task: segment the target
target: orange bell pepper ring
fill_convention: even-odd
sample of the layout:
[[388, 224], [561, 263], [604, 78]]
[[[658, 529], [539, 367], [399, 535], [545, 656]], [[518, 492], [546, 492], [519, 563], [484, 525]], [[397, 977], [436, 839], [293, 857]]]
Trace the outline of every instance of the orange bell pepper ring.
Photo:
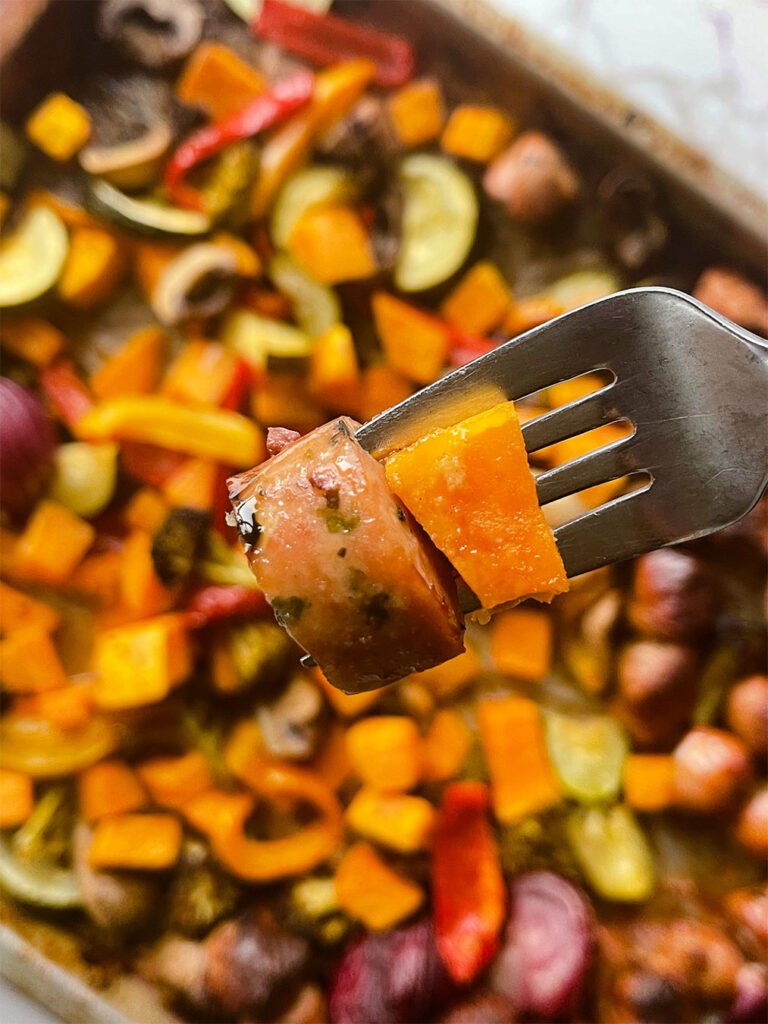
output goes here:
[[226, 747], [225, 756], [229, 769], [258, 796], [284, 803], [308, 803], [318, 812], [318, 819], [290, 837], [264, 840], [252, 838], [245, 834], [245, 824], [253, 809], [253, 798], [246, 794], [205, 793], [185, 806], [184, 812], [190, 822], [208, 837], [214, 854], [229, 871], [248, 882], [266, 882], [309, 871], [331, 855], [338, 847], [342, 834], [341, 809], [335, 795], [325, 782], [312, 772], [272, 760], [263, 749], [258, 728], [252, 723], [244, 723], [236, 728]]

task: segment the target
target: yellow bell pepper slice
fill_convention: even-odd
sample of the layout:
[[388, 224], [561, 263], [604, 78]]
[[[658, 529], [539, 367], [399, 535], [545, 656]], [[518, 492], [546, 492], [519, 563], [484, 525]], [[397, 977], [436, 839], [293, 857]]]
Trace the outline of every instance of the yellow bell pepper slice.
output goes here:
[[259, 426], [243, 415], [227, 410], [189, 407], [160, 396], [142, 395], [118, 397], [104, 401], [83, 416], [78, 425], [78, 436], [91, 441], [118, 440], [148, 443], [204, 459], [209, 459], [239, 468], [248, 468], [263, 460], [266, 453], [263, 433]]

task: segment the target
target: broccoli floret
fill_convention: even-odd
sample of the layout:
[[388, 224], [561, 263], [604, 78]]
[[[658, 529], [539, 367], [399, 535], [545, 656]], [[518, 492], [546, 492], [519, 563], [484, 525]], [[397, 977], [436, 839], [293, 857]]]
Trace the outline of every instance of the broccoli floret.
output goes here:
[[278, 626], [271, 622], [251, 622], [232, 628], [231, 633], [232, 656], [237, 674], [244, 688], [258, 687], [266, 689], [272, 687], [283, 679], [289, 667], [290, 657], [292, 648], [290, 639]]
[[183, 507], [174, 509], [170, 512], [154, 537], [152, 547], [152, 557], [154, 566], [160, 580], [167, 585], [178, 583], [187, 578], [191, 573], [204, 548], [205, 541], [210, 522], [210, 516], [208, 512]]
[[196, 938], [205, 934], [220, 920], [231, 915], [235, 910], [241, 897], [241, 889], [233, 879], [212, 863], [204, 847], [199, 843], [190, 841], [185, 844], [180, 867], [173, 882], [170, 898], [170, 927], [184, 934]]

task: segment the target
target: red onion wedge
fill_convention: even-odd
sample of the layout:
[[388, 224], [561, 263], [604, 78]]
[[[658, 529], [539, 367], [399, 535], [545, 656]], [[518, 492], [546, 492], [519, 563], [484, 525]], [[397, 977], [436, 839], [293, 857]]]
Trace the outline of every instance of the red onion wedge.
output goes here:
[[521, 1012], [530, 1012], [549, 1017], [566, 1013], [576, 1007], [591, 957], [593, 919], [590, 905], [580, 890], [558, 875], [544, 871], [526, 873], [513, 881], [511, 888], [510, 915], [502, 948], [492, 969], [491, 982], [495, 991], [511, 1000]]

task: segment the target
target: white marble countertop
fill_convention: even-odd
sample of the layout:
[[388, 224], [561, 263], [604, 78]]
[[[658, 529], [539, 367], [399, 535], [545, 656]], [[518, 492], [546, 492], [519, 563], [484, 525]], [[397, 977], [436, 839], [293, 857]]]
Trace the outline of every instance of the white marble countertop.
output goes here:
[[585, 66], [599, 82], [633, 103], [754, 192], [768, 200], [768, 2], [764, 0], [495, 0], [495, 4], [574, 62]]
[[[768, 2], [764, 0], [495, 0], [497, 6], [512, 15], [544, 40], [563, 51], [573, 61], [587, 67], [598, 80], [652, 116], [754, 192], [768, 199]], [[56, 1019], [0, 981], [0, 1020], [9, 1024], [46, 1024]]]

